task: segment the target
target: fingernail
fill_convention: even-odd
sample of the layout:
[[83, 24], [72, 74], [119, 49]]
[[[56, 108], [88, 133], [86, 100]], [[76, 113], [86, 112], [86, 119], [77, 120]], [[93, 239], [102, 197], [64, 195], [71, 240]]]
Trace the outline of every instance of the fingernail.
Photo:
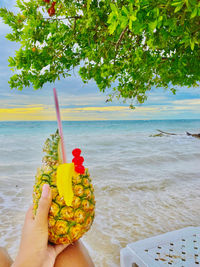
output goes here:
[[48, 198], [49, 196], [50, 189], [48, 184], [44, 184], [42, 190], [42, 197], [44, 198]]

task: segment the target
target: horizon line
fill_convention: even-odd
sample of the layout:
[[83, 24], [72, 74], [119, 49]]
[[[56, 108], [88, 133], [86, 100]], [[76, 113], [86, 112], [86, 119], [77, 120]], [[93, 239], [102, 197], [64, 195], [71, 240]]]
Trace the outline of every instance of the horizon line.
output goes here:
[[[108, 119], [102, 120], [104, 119], [98, 120], [62, 120], [62, 122], [89, 122], [104, 121], [102, 122], [109, 121], [158, 121], [173, 120], [171, 121], [178, 120], [200, 120], [200, 117], [199, 119], [195, 118], [178, 118], [174, 119], [170, 118], [171, 119], [116, 119], [106, 120]], [[0, 120], [0, 122], [57, 122], [57, 120]]]

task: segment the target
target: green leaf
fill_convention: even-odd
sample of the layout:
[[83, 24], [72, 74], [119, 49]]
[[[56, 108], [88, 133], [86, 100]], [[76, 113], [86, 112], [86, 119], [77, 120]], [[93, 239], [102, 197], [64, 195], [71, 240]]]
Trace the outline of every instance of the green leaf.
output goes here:
[[14, 34], [10, 33], [5, 36], [8, 40], [13, 41], [17, 40], [16, 39], [16, 36]]
[[132, 104], [131, 103], [129, 107], [131, 108], [129, 109], [135, 110], [137, 108]]
[[174, 2], [170, 5], [173, 6], [178, 6], [182, 4], [182, 1], [177, 1], [179, 2]]
[[177, 90], [174, 88], [170, 88], [171, 92], [175, 95]]
[[182, 3], [180, 4], [175, 8], [174, 13], [176, 13], [181, 10], [184, 4], [185, 3]]
[[186, 7], [189, 8], [189, 0], [185, 0]]
[[117, 14], [118, 14], [118, 10], [115, 4], [111, 3], [110, 6], [113, 12]]
[[161, 22], [163, 20], [163, 16], [159, 16], [158, 18], [158, 22]]
[[13, 57], [9, 57], [8, 60], [9, 64], [10, 62], [9, 67], [13, 67], [16, 66], [16, 63]]
[[190, 18], [192, 18], [196, 17], [198, 10], [196, 6], [193, 10], [191, 15]]
[[132, 21], [136, 21], [137, 19], [137, 11], [132, 12], [132, 15], [130, 17], [131, 22]]
[[91, 2], [93, 1], [91, 0], [87, 0], [87, 11], [89, 11]]
[[157, 24], [157, 20], [154, 21], [149, 23], [149, 27], [150, 31], [152, 31], [153, 32], [156, 28]]
[[128, 18], [123, 16], [121, 19], [121, 23], [120, 27], [123, 29], [126, 27], [129, 21]]
[[116, 29], [118, 25], [118, 23], [119, 22], [115, 21], [111, 24], [110, 24], [109, 28], [108, 26], [109, 32], [111, 34], [113, 34]]
[[194, 50], [195, 43], [193, 39], [190, 39], [190, 44], [191, 50]]
[[132, 32], [132, 20], [129, 20], [129, 28]]
[[111, 12], [110, 14], [107, 22], [110, 24], [114, 22], [116, 20], [116, 16], [114, 12]]
[[129, 12], [125, 6], [124, 7], [123, 5], [122, 10], [124, 13], [125, 14], [128, 16], [129, 14]]

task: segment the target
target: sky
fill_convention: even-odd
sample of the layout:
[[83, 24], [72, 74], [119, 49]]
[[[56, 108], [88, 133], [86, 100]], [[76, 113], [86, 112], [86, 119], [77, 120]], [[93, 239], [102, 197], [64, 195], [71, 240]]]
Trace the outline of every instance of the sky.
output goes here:
[[[108, 92], [101, 93], [94, 82], [90, 82], [85, 85], [75, 70], [71, 77], [62, 79], [54, 84], [46, 84], [42, 89], [35, 91], [32, 87], [23, 89], [22, 91], [15, 90], [11, 90], [8, 83], [9, 77], [15, 74], [8, 68], [8, 56], [15, 56], [15, 51], [20, 48], [18, 44], [9, 41], [4, 37], [10, 30], [8, 26], [3, 23], [0, 18], [0, 49], [1, 53], [0, 58], [0, 121], [31, 120], [56, 120], [56, 116], [53, 99], [53, 87], [57, 88], [61, 111], [61, 116], [63, 120], [77, 121], [86, 120], [148, 120], [171, 119], [200, 119], [200, 88], [178, 88], [177, 94], [173, 95], [171, 91], [160, 88], [152, 89], [148, 96], [148, 100], [142, 105], [137, 105], [135, 110], [129, 109], [129, 103], [125, 104], [120, 101], [115, 100], [110, 103], [106, 103]], [[15, 0], [0, 0], [0, 7], [5, 7], [12, 11], [17, 12], [15, 5]]]

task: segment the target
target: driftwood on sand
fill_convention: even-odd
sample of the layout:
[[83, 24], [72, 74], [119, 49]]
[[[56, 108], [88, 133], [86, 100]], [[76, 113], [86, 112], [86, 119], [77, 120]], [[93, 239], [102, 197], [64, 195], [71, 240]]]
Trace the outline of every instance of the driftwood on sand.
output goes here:
[[[158, 129], [157, 130], [159, 133], [158, 134], [150, 135], [150, 137], [160, 137], [168, 135], [182, 135], [184, 134], [179, 134], [166, 132]], [[200, 133], [198, 134], [194, 134], [187, 132], [186, 131], [186, 135], [191, 136], [197, 138], [199, 138], [200, 140]]]
[[192, 134], [188, 132], [185, 133], [189, 136], [197, 137], [195, 138], [200, 138], [200, 133], [198, 134]]
[[174, 133], [165, 132], [158, 129], [156, 130], [163, 134], [172, 135], [178, 135]]

